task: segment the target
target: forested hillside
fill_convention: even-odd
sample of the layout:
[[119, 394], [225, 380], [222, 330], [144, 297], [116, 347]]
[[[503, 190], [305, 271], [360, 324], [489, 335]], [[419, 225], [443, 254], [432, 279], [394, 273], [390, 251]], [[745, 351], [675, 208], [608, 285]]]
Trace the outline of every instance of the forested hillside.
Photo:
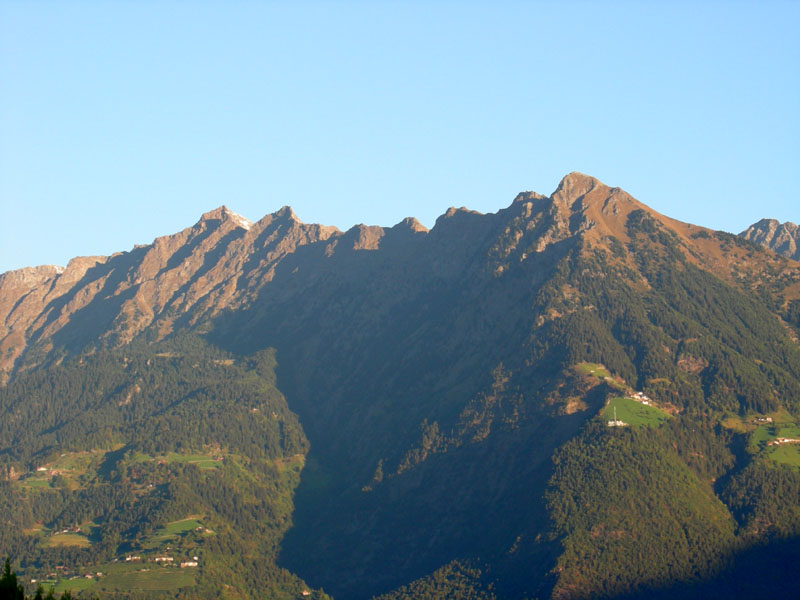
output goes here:
[[59, 581], [57, 588], [136, 597], [142, 594], [172, 597], [177, 591], [190, 588], [194, 597], [252, 597], [260, 592], [289, 599], [306, 588], [301, 580], [275, 565], [278, 543], [291, 522], [293, 492], [309, 445], [298, 423], [274, 385], [274, 352], [265, 351], [245, 358], [227, 354], [192, 336], [180, 336], [160, 345], [134, 344], [118, 351], [102, 351], [43, 370], [20, 375], [0, 392], [6, 416], [0, 427], [4, 480], [0, 485], [0, 496], [4, 525], [0, 532], [0, 546], [10, 551], [30, 584]]
[[[2, 541], [24, 581], [46, 577], [79, 591], [68, 577], [95, 573], [84, 593], [288, 598], [329, 593], [338, 598], [556, 598], [710, 596], [747, 597], [783, 592], [793, 579], [787, 560], [797, 556], [800, 522], [800, 272], [797, 265], [734, 235], [674, 221], [592, 178], [573, 172], [549, 198], [528, 191], [494, 215], [451, 208], [429, 232], [410, 219], [393, 228], [357, 226], [346, 232], [300, 223], [287, 208], [252, 225], [218, 210], [190, 229], [138, 250], [102, 261], [68, 286], [63, 274], [39, 273], [41, 280], [6, 275], [0, 285], [6, 318], [7, 385], [0, 390], [3, 505], [24, 507], [9, 514]], [[197, 565], [172, 568], [163, 557]]]

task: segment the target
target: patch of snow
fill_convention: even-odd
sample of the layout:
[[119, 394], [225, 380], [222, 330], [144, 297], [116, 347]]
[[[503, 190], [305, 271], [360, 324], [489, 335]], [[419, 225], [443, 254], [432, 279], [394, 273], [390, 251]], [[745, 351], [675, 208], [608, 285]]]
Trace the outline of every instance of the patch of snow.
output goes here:
[[238, 214], [232, 211], [229, 211], [230, 217], [240, 226], [246, 230], [250, 229], [253, 223], [241, 215]]

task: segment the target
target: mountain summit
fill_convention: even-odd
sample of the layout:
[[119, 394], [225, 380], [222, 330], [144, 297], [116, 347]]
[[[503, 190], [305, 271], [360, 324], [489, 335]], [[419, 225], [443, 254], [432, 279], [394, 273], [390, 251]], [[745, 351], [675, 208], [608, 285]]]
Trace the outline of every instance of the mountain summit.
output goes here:
[[739, 234], [744, 238], [770, 249], [777, 253], [800, 262], [800, 226], [791, 222], [781, 223], [774, 219], [762, 219]]

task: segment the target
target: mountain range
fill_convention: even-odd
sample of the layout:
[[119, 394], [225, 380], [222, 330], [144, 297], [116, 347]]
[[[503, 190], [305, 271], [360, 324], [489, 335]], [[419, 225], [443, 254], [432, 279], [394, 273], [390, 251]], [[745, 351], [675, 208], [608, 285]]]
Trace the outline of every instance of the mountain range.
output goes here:
[[795, 589], [790, 563], [799, 557], [800, 499], [800, 264], [761, 245], [784, 252], [796, 230], [763, 220], [738, 236], [676, 221], [589, 176], [571, 172], [550, 196], [525, 191], [494, 215], [452, 207], [428, 230], [411, 217], [390, 228], [359, 225], [347, 231], [302, 223], [287, 206], [253, 223], [221, 206], [181, 232], [112, 256], [75, 258], [65, 267], [36, 267], [0, 274], [0, 455], [4, 476], [0, 501], [6, 523], [0, 542], [25, 582], [50, 580], [60, 589], [111, 597], [247, 597], [426, 598], [762, 597]]

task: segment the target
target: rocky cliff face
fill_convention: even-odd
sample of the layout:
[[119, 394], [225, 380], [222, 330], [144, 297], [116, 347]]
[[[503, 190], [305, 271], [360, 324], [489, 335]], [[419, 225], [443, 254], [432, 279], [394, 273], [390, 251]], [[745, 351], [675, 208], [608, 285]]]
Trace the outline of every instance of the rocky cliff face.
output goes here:
[[66, 268], [47, 266], [17, 270], [0, 275], [0, 370], [8, 374], [16, 365], [31, 366], [52, 360], [91, 344], [121, 345], [149, 328], [157, 339], [169, 334], [176, 325], [193, 325], [216, 314], [225, 308], [238, 306], [272, 278], [275, 265], [299, 247], [341, 235], [336, 228], [302, 224], [287, 206], [253, 224], [223, 206], [203, 215], [195, 225], [176, 234], [158, 238], [152, 244], [106, 257], [84, 257], [73, 259]]
[[[643, 210], [676, 235], [686, 258], [731, 283], [756, 285], [764, 262], [781, 271], [787, 267], [765, 255], [754, 262], [750, 251], [725, 242], [721, 251], [719, 240], [703, 228], [674, 221], [646, 207], [618, 188], [611, 188], [584, 174], [568, 174], [549, 198], [533, 192], [521, 193], [508, 208], [486, 215], [453, 207], [440, 217], [430, 233], [412, 217], [391, 228], [358, 225], [344, 233], [333, 227], [302, 223], [287, 206], [253, 224], [224, 206], [203, 215], [193, 227], [110, 257], [76, 257], [65, 268], [46, 266], [21, 269], [0, 275], [0, 375], [5, 380], [12, 371], [54, 361], [92, 345], [118, 346], [146, 332], [154, 340], [168, 336], [176, 327], [199, 326], [225, 311], [250, 307], [257, 298], [273, 305], [302, 298], [307, 307], [317, 306], [307, 292], [325, 287], [322, 297], [342, 291], [348, 279], [369, 275], [392, 290], [386, 298], [412, 297], [419, 286], [456, 278], [475, 261], [494, 278], [521, 264], [535, 265], [551, 263], [559, 249], [580, 241], [586, 252], [609, 251], [609, 240], [628, 243], [627, 222], [632, 211]], [[758, 235], [796, 253], [797, 226], [763, 221]], [[612, 251], [631, 268], [631, 256]], [[357, 254], [374, 252], [376, 256], [355, 258]], [[272, 282], [281, 273], [280, 286]], [[387, 317], [381, 310], [373, 318]]]
[[768, 248], [775, 252], [793, 260], [800, 261], [800, 226], [791, 222], [780, 223], [774, 219], [763, 219], [749, 227], [738, 235], [753, 242]]

